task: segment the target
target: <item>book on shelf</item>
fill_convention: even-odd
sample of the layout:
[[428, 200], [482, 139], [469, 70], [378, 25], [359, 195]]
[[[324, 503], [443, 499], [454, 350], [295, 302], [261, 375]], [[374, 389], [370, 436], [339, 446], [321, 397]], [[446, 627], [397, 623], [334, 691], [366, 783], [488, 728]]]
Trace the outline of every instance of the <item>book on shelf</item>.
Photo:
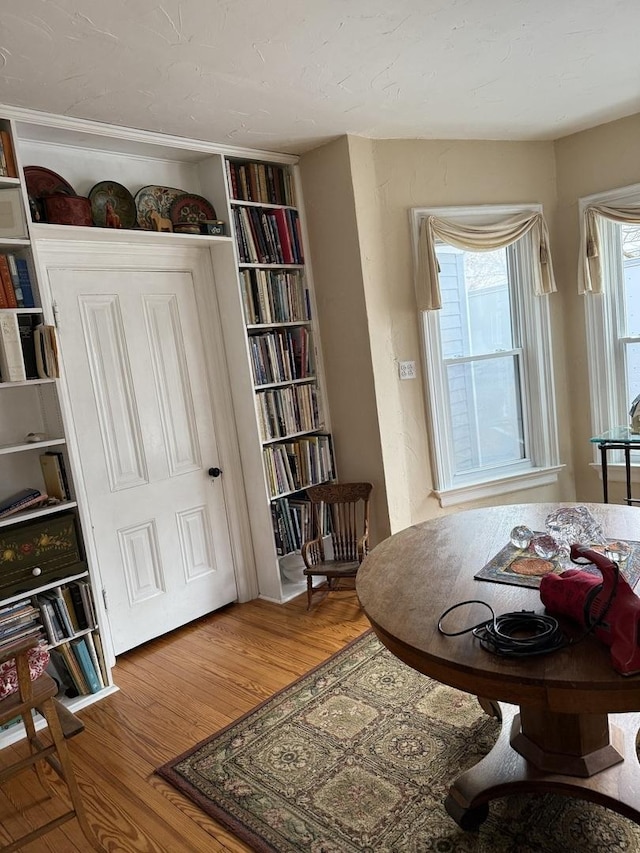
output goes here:
[[109, 674], [106, 666], [103, 647], [101, 637], [97, 629], [85, 636], [92, 638], [99, 667], [105, 687], [109, 682]]
[[94, 693], [98, 692], [102, 687], [99, 677], [88, 649], [85, 637], [81, 637], [73, 640], [69, 644], [72, 651], [75, 656], [88, 687], [89, 692]]
[[78, 630], [95, 629], [97, 623], [97, 619], [89, 582], [84, 580], [78, 580], [67, 583], [63, 590], [63, 594], [68, 610], [72, 612], [71, 621], [77, 623]]
[[274, 164], [251, 161], [242, 162], [226, 160], [226, 168], [229, 191], [232, 198], [236, 200], [256, 202], [266, 204], [274, 204], [291, 205], [293, 201], [293, 194], [289, 170], [285, 167]]
[[15, 626], [38, 618], [38, 610], [28, 601], [20, 602], [20, 607], [6, 611], [0, 611], [0, 637], [3, 633], [7, 629], [13, 628]]
[[22, 606], [5, 614], [0, 614], [0, 650], [5, 651], [12, 645], [21, 640], [32, 638], [40, 639], [42, 635], [42, 629], [39, 611], [28, 602], [21, 602]]
[[34, 489], [26, 488], [0, 501], [0, 518], [6, 517], [29, 508], [43, 503], [48, 500], [48, 495], [38, 489]]
[[40, 596], [36, 596], [35, 600], [39, 608], [41, 616], [41, 620], [50, 644], [54, 645], [65, 638], [65, 632], [61, 622], [52, 602]]
[[0, 130], [0, 150], [2, 153], [0, 159], [2, 163], [2, 170], [0, 174], [7, 177], [18, 178], [17, 166], [11, 137], [8, 131], [4, 130]]
[[51, 325], [43, 324], [39, 324], [35, 326], [34, 335], [34, 340], [35, 344], [37, 368], [39, 377], [45, 379], [59, 378], [58, 350], [55, 327]]
[[7, 263], [17, 303], [17, 307], [31, 308], [35, 307], [35, 304], [28, 265], [26, 259], [18, 257], [12, 253], [6, 253]]
[[42, 631], [39, 611], [27, 600], [0, 608], [0, 643], [7, 645], [15, 640], [26, 631], [30, 633], [36, 629], [41, 636]]
[[18, 315], [12, 313], [0, 312], [0, 373], [3, 382], [13, 382], [26, 380], [26, 374], [23, 356]]
[[15, 255], [7, 253], [6, 258], [8, 268], [11, 280], [12, 287], [14, 292], [17, 304], [17, 307], [25, 307], [24, 302], [24, 298], [20, 281]]
[[104, 665], [101, 659], [101, 643], [100, 646], [100, 655], [96, 643], [96, 639], [100, 639], [97, 631], [84, 634], [84, 639], [101, 688], [105, 688], [109, 680], [105, 678], [106, 674], [103, 670]]
[[64, 598], [60, 586], [42, 593], [38, 599], [45, 604], [50, 604], [52, 607], [54, 623], [62, 629], [62, 636], [57, 639], [66, 639], [75, 636], [75, 630]]
[[39, 457], [46, 493], [51, 497], [59, 499], [61, 501], [66, 501], [70, 499], [70, 494], [68, 488], [68, 483], [64, 466], [64, 460], [61, 453], [49, 452], [39, 455]]
[[7, 254], [0, 254], [0, 286], [2, 289], [4, 297], [4, 307], [9, 308], [17, 308], [19, 305], [13, 282], [11, 276]]
[[0, 608], [0, 621], [9, 618], [19, 612], [27, 609], [31, 606], [29, 600], [21, 600], [23, 601], [14, 602], [10, 604], [2, 605]]
[[52, 677], [58, 686], [60, 695], [65, 695], [70, 698], [75, 698], [79, 693], [76, 685], [68, 669], [63, 656], [57, 648], [49, 649], [50, 659], [47, 669], [48, 674]]
[[8, 259], [10, 270], [12, 269], [12, 258], [15, 265], [18, 277], [18, 287], [21, 292], [23, 303], [22, 307], [29, 308], [35, 307], [35, 300], [28, 263], [26, 259], [8, 253]]
[[79, 630], [84, 630], [94, 626], [90, 624], [89, 617], [86, 610], [79, 582], [73, 582], [68, 584], [66, 588], [71, 599], [73, 609], [78, 625]]
[[86, 695], [91, 692], [76, 658], [68, 642], [62, 642], [54, 648], [50, 650], [51, 659], [55, 662], [55, 666], [64, 680], [65, 676], [65, 671], [73, 686], [72, 691], [77, 695]]
[[26, 640], [39, 640], [43, 638], [43, 631], [42, 627], [39, 623], [20, 626], [13, 630], [8, 632], [0, 638], [0, 653], [5, 654], [18, 646]]
[[35, 327], [39, 323], [39, 319], [35, 315], [27, 314], [19, 314], [17, 317], [25, 374], [27, 379], [38, 379], [39, 377], [37, 360], [36, 356], [35, 333]]
[[295, 260], [292, 244], [292, 238], [289, 231], [288, 222], [286, 214], [288, 212], [283, 209], [276, 209], [273, 213], [278, 232], [281, 250], [282, 259], [285, 264], [293, 264]]

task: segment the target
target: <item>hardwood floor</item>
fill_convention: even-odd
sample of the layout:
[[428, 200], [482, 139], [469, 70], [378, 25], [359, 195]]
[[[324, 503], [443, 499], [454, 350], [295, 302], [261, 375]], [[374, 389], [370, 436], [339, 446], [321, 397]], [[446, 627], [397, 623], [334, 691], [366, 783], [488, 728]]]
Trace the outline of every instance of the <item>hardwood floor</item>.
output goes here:
[[[220, 729], [339, 650], [369, 627], [353, 590], [331, 594], [309, 613], [304, 595], [283, 606], [258, 600], [229, 607], [119, 657], [113, 678], [121, 691], [78, 713], [87, 726], [85, 732], [68, 742], [91, 825], [106, 851], [130, 853], [193, 853], [197, 851], [239, 853], [250, 849], [153, 773], [154, 769]], [[5, 785], [0, 793], [0, 839], [7, 841], [31, 828], [41, 820], [63, 810], [56, 798], [46, 799], [33, 771], [26, 771]], [[75, 820], [22, 849], [27, 853], [77, 853], [88, 849]], [[11, 750], [25, 751], [19, 743], [0, 752], [0, 767]]]

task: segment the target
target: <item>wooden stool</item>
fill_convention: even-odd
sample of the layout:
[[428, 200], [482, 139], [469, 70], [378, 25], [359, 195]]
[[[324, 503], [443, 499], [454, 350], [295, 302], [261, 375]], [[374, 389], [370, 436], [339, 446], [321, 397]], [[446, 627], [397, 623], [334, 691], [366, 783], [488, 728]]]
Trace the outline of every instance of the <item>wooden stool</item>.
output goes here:
[[[65, 782], [68, 788], [72, 806], [70, 810], [0, 849], [4, 853], [17, 850], [46, 833], [57, 828], [75, 817], [92, 849], [105, 853], [87, 821], [65, 739], [84, 730], [83, 723], [54, 698], [58, 689], [54, 680], [45, 672], [31, 681], [29, 667], [28, 651], [38, 645], [31, 640], [14, 647], [11, 651], [0, 653], [0, 664], [15, 657], [18, 680], [18, 691], [0, 700], [0, 726], [18, 716], [22, 716], [31, 754], [0, 771], [0, 784], [27, 768], [33, 766], [40, 782], [50, 796], [51, 789], [43, 771], [43, 762], [47, 762]], [[32, 713], [35, 709], [46, 719], [52, 744], [46, 745], [36, 732]]]

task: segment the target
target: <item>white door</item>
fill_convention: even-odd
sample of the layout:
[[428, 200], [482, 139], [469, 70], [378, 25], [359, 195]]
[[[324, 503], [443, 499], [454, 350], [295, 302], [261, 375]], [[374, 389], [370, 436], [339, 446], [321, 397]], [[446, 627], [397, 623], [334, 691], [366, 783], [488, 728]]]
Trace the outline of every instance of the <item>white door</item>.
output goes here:
[[63, 267], [47, 269], [52, 297], [58, 309], [60, 355], [68, 392], [99, 567], [106, 592], [107, 613], [116, 655], [237, 599], [237, 594], [222, 477], [214, 478], [207, 471], [220, 465], [213, 425], [211, 396], [194, 287], [195, 269], [149, 269], [149, 258], [144, 259], [145, 269], [86, 268], [67, 255]]

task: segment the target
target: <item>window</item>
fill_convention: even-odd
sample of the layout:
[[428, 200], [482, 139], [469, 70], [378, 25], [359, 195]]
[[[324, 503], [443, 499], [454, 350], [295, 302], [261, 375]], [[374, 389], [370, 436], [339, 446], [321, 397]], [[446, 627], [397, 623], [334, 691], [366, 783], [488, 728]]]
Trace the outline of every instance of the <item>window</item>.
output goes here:
[[[603, 216], [597, 216], [602, 274], [602, 293], [585, 295], [585, 304], [590, 386], [592, 429], [593, 436], [614, 427], [629, 423], [629, 405], [640, 392], [640, 187], [636, 186], [583, 199], [580, 203], [581, 213], [587, 206], [602, 205], [613, 208], [622, 207], [626, 209], [638, 207], [638, 222], [617, 222]], [[608, 456], [614, 464], [622, 462], [622, 454]], [[632, 452], [632, 462], [640, 464], [640, 452]]]
[[[441, 309], [423, 312], [426, 371], [436, 491], [443, 506], [556, 481], [558, 462], [548, 296], [534, 296], [533, 275], [534, 244], [530, 232], [506, 247], [479, 252], [436, 241]], [[532, 209], [483, 207], [467, 209], [414, 210], [414, 236], [418, 233], [422, 217], [432, 215], [465, 225], [488, 224]]]

